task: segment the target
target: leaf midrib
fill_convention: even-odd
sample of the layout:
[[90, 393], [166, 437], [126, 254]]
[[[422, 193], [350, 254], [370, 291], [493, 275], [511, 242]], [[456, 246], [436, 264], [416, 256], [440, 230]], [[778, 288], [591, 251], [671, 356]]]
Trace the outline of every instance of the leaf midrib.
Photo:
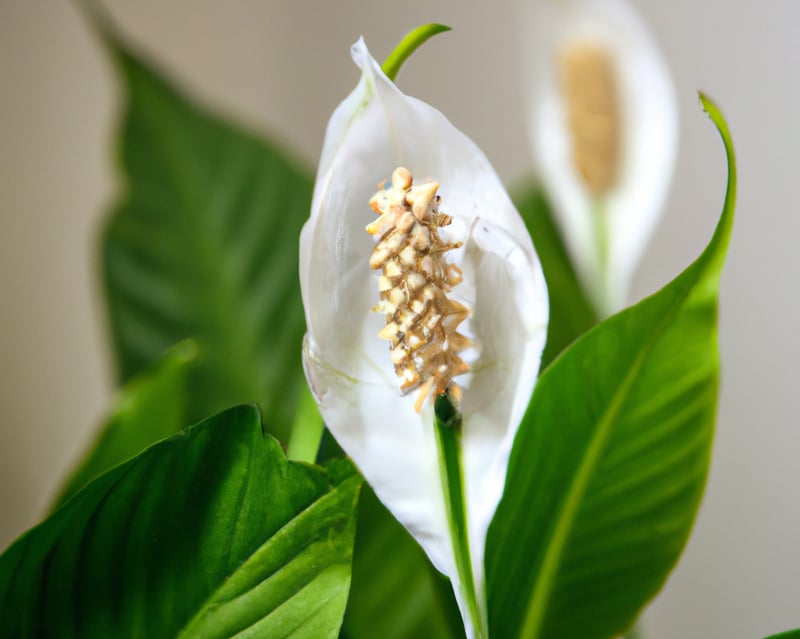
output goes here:
[[[359, 476], [353, 476], [332, 487], [329, 491], [319, 496], [293, 516], [260, 545], [254, 549], [242, 563], [228, 574], [197, 608], [196, 612], [184, 624], [177, 635], [179, 639], [190, 636], [196, 629], [209, 609], [220, 602], [220, 596], [229, 587], [231, 579], [241, 570], [247, 570], [257, 557], [273, 548], [282, 537], [289, 537], [311, 517], [316, 510], [323, 509], [330, 503], [345, 499], [349, 493], [360, 481]], [[264, 580], [269, 579], [292, 564], [305, 549], [320, 541], [326, 536], [330, 539], [330, 530], [319, 529], [314, 536], [306, 539], [305, 543], [297, 547], [297, 552], [276, 566]], [[246, 591], [238, 592], [234, 596], [224, 600], [224, 603], [230, 603], [250, 593], [254, 589], [249, 587]], [[298, 591], [291, 592], [284, 598], [282, 604], [296, 595], [309, 584], [303, 584]], [[340, 513], [326, 515], [332, 520], [347, 519]], [[326, 566], [326, 570], [338, 562], [332, 558]]]
[[533, 583], [529, 603], [525, 608], [527, 612], [517, 636], [521, 639], [536, 639], [539, 635], [565, 546], [577, 517], [578, 511], [596, 465], [604, 450], [616, 419], [626, 403], [630, 390], [657, 342], [669, 324], [683, 305], [694, 287], [703, 275], [705, 264], [695, 264], [696, 270], [695, 277], [688, 282], [669, 312], [665, 314], [651, 338], [642, 349], [620, 384], [611, 403], [603, 414], [571, 484], [557, 520], [556, 526], [545, 551], [541, 567]]

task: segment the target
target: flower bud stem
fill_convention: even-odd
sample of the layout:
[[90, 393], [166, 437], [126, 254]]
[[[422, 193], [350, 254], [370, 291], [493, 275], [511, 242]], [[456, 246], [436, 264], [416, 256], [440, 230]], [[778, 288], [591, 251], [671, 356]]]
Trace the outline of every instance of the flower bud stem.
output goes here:
[[473, 627], [475, 639], [487, 639], [486, 626], [477, 594], [472, 566], [465, 507], [461, 441], [461, 416], [446, 394], [440, 394], [435, 401], [435, 428], [442, 485], [454, 552], [457, 572]]
[[386, 59], [381, 68], [388, 78], [394, 82], [399, 71], [403, 64], [422, 44], [435, 35], [451, 30], [450, 27], [440, 24], [433, 23], [418, 27], [405, 36], [395, 49]]
[[313, 397], [307, 386], [303, 384], [296, 415], [291, 431], [287, 448], [287, 458], [294, 461], [300, 461], [312, 464], [316, 462], [322, 438], [324, 427], [323, 421], [320, 415]]

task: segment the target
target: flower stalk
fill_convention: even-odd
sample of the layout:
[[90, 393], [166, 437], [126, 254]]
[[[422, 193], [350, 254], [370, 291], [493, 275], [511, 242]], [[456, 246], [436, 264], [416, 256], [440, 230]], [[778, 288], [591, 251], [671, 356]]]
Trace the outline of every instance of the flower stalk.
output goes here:
[[464, 486], [461, 440], [462, 419], [447, 393], [437, 395], [435, 402], [435, 426], [442, 486], [447, 512], [457, 571], [457, 578], [461, 585], [476, 639], [483, 639], [487, 638], [485, 611], [479, 600], [475, 582], [470, 549]]
[[309, 463], [316, 463], [324, 430], [324, 424], [318, 410], [313, 397], [307, 388], [302, 388], [295, 419], [293, 423], [286, 452], [289, 459]]

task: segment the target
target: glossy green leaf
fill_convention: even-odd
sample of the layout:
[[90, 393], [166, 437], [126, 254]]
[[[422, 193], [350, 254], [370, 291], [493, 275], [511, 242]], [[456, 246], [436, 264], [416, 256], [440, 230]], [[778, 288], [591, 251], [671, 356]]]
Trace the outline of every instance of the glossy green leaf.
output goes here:
[[188, 336], [198, 341], [201, 363], [191, 381], [190, 417], [192, 421], [239, 403], [259, 402], [272, 432], [286, 442], [303, 379], [300, 358], [304, 320], [297, 279], [299, 231], [309, 212], [312, 187], [310, 176], [298, 168], [277, 148], [211, 114], [184, 96], [108, 33], [109, 47], [120, 71], [126, 95], [122, 121], [120, 154], [125, 187], [102, 236], [104, 278], [119, 378], [124, 382], [148, 367], [167, 348]]
[[288, 462], [276, 440], [264, 434], [257, 408], [246, 406], [229, 410], [158, 444], [95, 479], [44, 522], [22, 537], [0, 558], [0, 626], [7, 637], [109, 638], [144, 637], [151, 639], [231, 637], [314, 639], [337, 636], [347, 598], [359, 479], [349, 462], [337, 462], [328, 469]]
[[488, 534], [486, 562], [490, 636], [506, 639], [604, 639], [622, 634], [630, 627], [643, 605], [659, 590], [684, 547], [700, 501], [710, 459], [719, 375], [716, 323], [718, 284], [732, 227], [736, 184], [735, 162], [727, 126], [715, 106], [703, 97], [703, 104], [723, 137], [729, 165], [728, 189], [721, 220], [705, 252], [669, 285], [651, 297], [600, 324], [566, 350], [541, 377], [514, 444], [504, 495]]
[[464, 634], [462, 621], [448, 580], [434, 569], [417, 543], [383, 506], [369, 487], [365, 485], [360, 503], [353, 566], [353, 581], [341, 637], [345, 639], [370, 639], [374, 637], [386, 639], [463, 639]]
[[548, 288], [550, 312], [546, 345], [542, 357], [542, 371], [546, 368], [562, 350], [597, 323], [597, 315], [585, 294], [578, 280], [543, 192], [539, 189], [529, 189], [521, 192], [514, 200], [532, 238], [543, 269]]
[[800, 639], [800, 629], [795, 629], [797, 630], [792, 630], [769, 636], [765, 639]]
[[81, 463], [64, 483], [58, 498], [54, 502], [54, 509], [58, 507], [92, 479], [114, 466], [134, 456], [155, 442], [174, 435], [185, 426], [186, 381], [190, 365], [196, 357], [196, 348], [192, 342], [182, 342], [167, 353], [152, 370], [137, 376], [119, 392], [111, 414]]

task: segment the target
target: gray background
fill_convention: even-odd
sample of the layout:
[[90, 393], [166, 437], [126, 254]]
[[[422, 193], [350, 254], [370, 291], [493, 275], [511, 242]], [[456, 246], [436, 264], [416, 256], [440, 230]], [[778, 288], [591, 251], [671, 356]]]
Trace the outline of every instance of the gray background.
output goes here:
[[[799, 226], [796, 170], [800, 135], [795, 119], [800, 101], [798, 34], [800, 3], [790, 0], [638, 1], [637, 6], [653, 28], [675, 77], [681, 108], [681, 144], [677, 171], [666, 213], [635, 282], [637, 298], [660, 287], [700, 252], [719, 214], [724, 186], [724, 158], [715, 131], [697, 106], [695, 90], [702, 87], [720, 103], [732, 129], [740, 161], [740, 192], [737, 221], [721, 291], [720, 335], [723, 375], [716, 444], [708, 488], [694, 533], [675, 573], [644, 617], [648, 638], [755, 638], [800, 624], [800, 523], [796, 363], [800, 358], [797, 283]], [[47, 0], [0, 0], [0, 548], [34, 522], [111, 402], [110, 367], [96, 265], [99, 222], [115, 188], [112, 147], [117, 98], [110, 65], [72, 4]], [[519, 81], [525, 75], [514, 55], [514, 5], [410, 0], [406, 3], [173, 0], [106, 1], [122, 26], [198, 95], [256, 128], [272, 134], [312, 165], [318, 155], [327, 116], [358, 79], [349, 57], [349, 45], [361, 33], [380, 60], [410, 27], [435, 20], [453, 26], [455, 32], [437, 37], [406, 65], [398, 80], [403, 89], [437, 106], [484, 149], [509, 185], [527, 173], [530, 167]]]

